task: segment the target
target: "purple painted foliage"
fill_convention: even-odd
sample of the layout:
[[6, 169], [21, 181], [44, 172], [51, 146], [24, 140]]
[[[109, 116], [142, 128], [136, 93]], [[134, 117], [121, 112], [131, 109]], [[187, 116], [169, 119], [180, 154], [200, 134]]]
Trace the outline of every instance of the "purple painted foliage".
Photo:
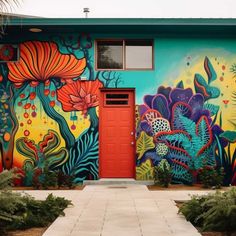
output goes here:
[[[177, 109], [181, 109], [180, 106], [181, 104], [183, 108], [188, 108], [185, 115], [187, 117], [196, 123], [197, 123], [203, 115], [207, 118], [209, 124], [212, 124], [212, 119], [209, 110], [204, 109], [204, 103], [205, 101], [203, 95], [199, 93], [193, 94], [192, 88], [173, 88], [161, 86], [157, 89], [157, 94], [153, 95], [146, 95], [144, 98], [144, 104], [139, 106], [139, 111], [142, 118], [144, 113], [151, 109], [152, 110], [159, 112], [161, 117], [167, 119], [172, 125], [172, 119]], [[143, 131], [152, 136], [152, 129], [151, 125], [147, 120], [143, 119], [141, 122], [140, 126]], [[223, 131], [218, 125], [214, 125], [211, 127], [213, 135], [213, 140], [215, 139], [215, 135], [219, 136]], [[221, 139], [220, 141], [223, 146], [227, 146], [227, 142]], [[171, 128], [174, 129], [174, 127]]]

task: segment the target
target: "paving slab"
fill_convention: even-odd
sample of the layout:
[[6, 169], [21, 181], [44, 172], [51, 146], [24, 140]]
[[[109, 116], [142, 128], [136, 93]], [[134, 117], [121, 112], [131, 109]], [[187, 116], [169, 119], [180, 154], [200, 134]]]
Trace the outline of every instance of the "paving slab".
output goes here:
[[88, 185], [83, 190], [41, 191], [23, 191], [39, 199], [45, 199], [51, 193], [56, 196], [64, 197], [71, 200], [74, 205], [65, 209], [65, 217], [60, 217], [54, 221], [42, 236], [117, 236], [165, 236], [200, 236], [200, 234], [182, 215], [178, 214], [178, 209], [175, 204], [175, 200], [189, 200], [191, 195], [202, 195], [213, 191], [180, 191], [176, 190], [172, 191], [149, 191], [145, 185], [130, 184], [126, 185]]

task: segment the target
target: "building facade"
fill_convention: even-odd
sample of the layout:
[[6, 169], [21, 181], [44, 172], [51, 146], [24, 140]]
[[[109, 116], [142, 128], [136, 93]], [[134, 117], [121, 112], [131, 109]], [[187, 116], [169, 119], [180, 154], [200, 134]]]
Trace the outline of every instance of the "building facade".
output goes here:
[[189, 184], [194, 183], [201, 168], [218, 168], [223, 167], [226, 174], [225, 183], [234, 185], [236, 181], [236, 130], [236, 20], [190, 19], [39, 19], [35, 19], [12, 19], [1, 40], [0, 58], [0, 171], [17, 167], [25, 173], [24, 185], [30, 185], [35, 171], [42, 170], [47, 165], [52, 172], [60, 170], [69, 175], [74, 175], [76, 184], [86, 179], [113, 178], [134, 178], [138, 180], [154, 179], [154, 168], [162, 159], [166, 159], [172, 166], [172, 182]]

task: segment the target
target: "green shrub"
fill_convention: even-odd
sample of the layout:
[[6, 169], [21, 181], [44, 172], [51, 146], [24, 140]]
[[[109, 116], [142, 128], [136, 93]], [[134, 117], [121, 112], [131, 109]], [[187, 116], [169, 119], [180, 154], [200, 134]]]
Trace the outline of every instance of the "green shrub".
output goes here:
[[9, 192], [10, 191], [5, 191], [0, 193], [0, 231], [2, 234], [5, 230], [14, 229], [24, 229], [34, 227], [43, 227], [54, 221], [57, 217], [64, 214], [63, 210], [69, 205], [71, 205], [71, 201], [65, 199], [61, 197], [55, 197], [51, 194], [47, 197], [45, 201], [36, 200], [32, 197], [28, 195], [23, 196], [17, 193]]
[[201, 226], [203, 231], [209, 230], [210, 231], [224, 231], [231, 232], [236, 230], [236, 188], [234, 187], [227, 191], [223, 192], [218, 191], [213, 194], [209, 194], [206, 196], [199, 197], [195, 196], [192, 197], [191, 200], [185, 203], [180, 207], [179, 211], [185, 215], [186, 219], [192, 222], [196, 226]]
[[61, 171], [58, 171], [57, 176], [57, 182], [58, 188], [63, 187], [67, 187], [71, 188], [75, 187], [75, 185], [74, 180], [75, 176], [68, 175]]
[[0, 235], [2, 235], [5, 231], [5, 229], [9, 227], [14, 221], [21, 221], [23, 218], [22, 214], [20, 214], [18, 213], [18, 209], [20, 209], [24, 208], [26, 204], [24, 200], [21, 196], [20, 194], [11, 192], [12, 191], [1, 191], [0, 194]]
[[12, 169], [10, 170], [5, 170], [0, 173], [0, 190], [6, 189], [10, 189], [8, 188], [12, 187], [14, 179], [16, 179], [20, 177], [20, 175], [18, 174], [16, 174], [17, 169]]
[[223, 184], [224, 176], [224, 170], [223, 168], [215, 169], [212, 167], [205, 166], [201, 172], [200, 171], [199, 176], [201, 183], [202, 183], [204, 188], [211, 188], [209, 187], [221, 188], [222, 184]]
[[164, 187], [168, 187], [171, 181], [172, 174], [171, 173], [171, 169], [170, 165], [166, 159], [162, 159], [158, 166], [155, 166], [155, 170], [154, 179], [155, 184], [156, 184], [160, 185]]
[[53, 171], [50, 170], [48, 165], [47, 163], [47, 161], [43, 170], [42, 177], [42, 185], [43, 189], [48, 189], [49, 187], [53, 187], [57, 186], [57, 173]]
[[43, 227], [54, 221], [57, 217], [61, 215], [64, 216], [64, 214], [63, 210], [69, 205], [71, 205], [71, 201], [65, 199], [61, 197], [54, 197], [51, 193], [46, 199], [45, 201], [36, 200], [32, 197], [28, 196], [23, 197], [26, 204], [25, 208], [24, 209], [20, 209], [23, 214], [23, 219], [18, 219], [12, 222], [10, 228], [15, 229], [24, 229], [34, 227]]

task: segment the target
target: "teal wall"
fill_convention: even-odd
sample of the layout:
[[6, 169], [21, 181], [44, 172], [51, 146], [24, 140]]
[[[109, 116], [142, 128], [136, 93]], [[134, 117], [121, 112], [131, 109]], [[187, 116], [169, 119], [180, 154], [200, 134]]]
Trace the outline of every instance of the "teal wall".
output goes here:
[[[143, 38], [154, 39], [154, 70], [144, 71], [137, 70], [127, 71], [112, 71], [109, 78], [108, 71], [104, 76], [112, 81], [108, 87], [115, 87], [117, 81], [119, 88], [131, 87], [136, 89], [136, 112], [137, 162], [136, 175], [137, 179], [152, 179], [155, 165], [159, 163], [161, 159], [167, 159], [172, 166], [173, 172], [173, 181], [179, 183], [191, 183], [197, 180], [198, 173], [205, 165], [210, 168], [223, 167], [226, 173], [225, 183], [236, 184], [235, 164], [236, 154], [234, 144], [235, 140], [236, 98], [236, 47], [234, 39], [192, 38], [182, 38], [173, 36], [163, 37], [147, 35], [97, 35], [70, 34], [58, 36], [54, 34], [44, 35], [29, 34], [16, 42], [14, 37], [3, 43], [11, 42], [22, 43], [21, 54], [29, 65], [25, 74], [14, 72], [26, 66], [22, 57], [18, 63], [1, 63], [1, 69], [0, 96], [9, 98], [8, 101], [2, 99], [1, 110], [3, 114], [10, 114], [12, 121], [0, 122], [1, 133], [0, 140], [1, 169], [16, 167], [20, 167], [26, 176], [22, 184], [30, 185], [35, 172], [42, 170], [47, 162], [52, 171], [60, 170], [69, 175], [75, 176], [75, 181], [80, 182], [86, 179], [98, 179], [98, 123], [97, 104], [98, 88], [105, 86], [105, 81], [94, 67], [94, 40], [109, 38], [131, 38], [138, 39]], [[59, 65], [55, 74], [42, 70], [42, 66], [38, 66], [33, 62], [43, 60], [50, 65], [50, 57], [46, 56], [47, 51], [56, 56], [58, 65], [63, 60], [67, 60], [67, 64], [80, 63], [80, 70], [73, 69], [71, 73], [63, 71]], [[87, 105], [82, 94], [82, 90], [86, 90], [86, 94], [95, 100]], [[86, 89], [80, 84], [80, 76], [86, 76], [88, 80]], [[76, 106], [71, 106], [70, 98], [66, 95], [68, 91], [78, 99], [72, 103]], [[78, 87], [79, 94], [73, 88], [72, 83]], [[163, 130], [162, 124], [168, 125], [169, 129]], [[31, 92], [35, 93], [35, 98], [30, 99]], [[155, 110], [154, 116], [150, 113], [150, 109]], [[151, 116], [151, 120], [146, 120], [147, 114]], [[158, 102], [155, 106], [151, 107], [153, 102]], [[31, 50], [36, 50], [32, 57]], [[42, 79], [43, 74], [49, 76]], [[38, 81], [33, 86], [32, 81]], [[37, 73], [33, 72], [37, 66]], [[55, 151], [49, 153], [50, 148]], [[190, 102], [191, 97], [195, 102]], [[29, 108], [24, 108], [27, 103]], [[192, 126], [192, 131], [187, 127]]]

